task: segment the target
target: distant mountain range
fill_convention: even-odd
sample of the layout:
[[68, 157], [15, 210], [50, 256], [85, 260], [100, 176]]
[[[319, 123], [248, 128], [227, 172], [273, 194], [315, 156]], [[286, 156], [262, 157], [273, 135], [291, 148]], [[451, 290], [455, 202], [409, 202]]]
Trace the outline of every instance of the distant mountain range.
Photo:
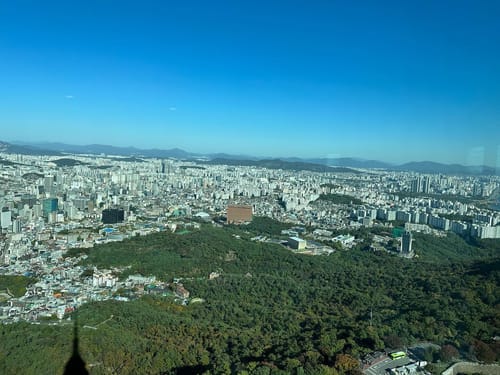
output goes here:
[[465, 166], [458, 164], [444, 164], [427, 161], [421, 162], [412, 162], [393, 167], [390, 169], [401, 171], [412, 171], [422, 173], [427, 173], [431, 174], [438, 173], [448, 174], [465, 175], [492, 175], [499, 174], [500, 170], [499, 169], [487, 166]]
[[36, 146], [25, 144], [27, 145], [22, 145], [9, 143], [0, 141], [0, 152], [7, 153], [15, 154], [32, 155], [39, 155], [58, 156], [62, 156], [63, 154], [57, 150], [51, 149], [42, 149]]
[[61, 143], [31, 143], [18, 141], [10, 143], [0, 141], [0, 152], [33, 155], [63, 156], [69, 154], [86, 154], [128, 156], [147, 158], [171, 158], [194, 161], [199, 163], [250, 166], [259, 166], [273, 169], [308, 170], [322, 172], [355, 172], [350, 168], [365, 169], [381, 169], [397, 171], [409, 171], [433, 174], [437, 173], [463, 175], [491, 175], [500, 174], [498, 169], [487, 166], [465, 166], [458, 164], [445, 164], [428, 161], [406, 163], [399, 165], [373, 160], [368, 160], [356, 158], [317, 158], [303, 159], [294, 157], [282, 158], [261, 158], [245, 155], [232, 155], [223, 153], [207, 154], [192, 153], [178, 148], [168, 149], [141, 149], [133, 147], [120, 147], [96, 144], [88, 145], [72, 145]]
[[283, 158], [283, 160], [288, 161], [304, 161], [312, 163], [341, 167], [357, 168], [364, 169], [390, 169], [395, 165], [375, 160], [367, 160], [356, 158], [315, 158], [311, 159], [289, 158]]
[[60, 143], [31, 143], [17, 142], [11, 146], [18, 147], [27, 147], [30, 149], [37, 149], [47, 155], [51, 155], [50, 152], [58, 152], [60, 156], [62, 153], [83, 154], [94, 154], [98, 155], [103, 154], [107, 155], [128, 156], [154, 157], [161, 158], [169, 158], [188, 159], [192, 158], [194, 154], [189, 153], [183, 150], [175, 148], [167, 150], [155, 149], [140, 149], [133, 147], [117, 147], [109, 145], [92, 144], [90, 145], [72, 145]]

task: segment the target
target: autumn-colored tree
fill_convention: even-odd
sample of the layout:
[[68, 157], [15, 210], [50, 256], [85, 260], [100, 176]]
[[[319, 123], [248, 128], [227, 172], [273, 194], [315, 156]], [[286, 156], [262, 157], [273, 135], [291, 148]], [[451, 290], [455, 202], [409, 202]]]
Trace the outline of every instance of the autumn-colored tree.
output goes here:
[[490, 362], [494, 362], [496, 359], [496, 354], [488, 344], [480, 340], [474, 340], [473, 344], [474, 352], [476, 356], [479, 361]]
[[336, 357], [335, 366], [339, 371], [346, 372], [354, 369], [358, 367], [359, 367], [359, 361], [348, 354], [338, 354]]
[[448, 344], [442, 346], [440, 352], [440, 359], [443, 361], [449, 361], [459, 356], [459, 353], [456, 347], [450, 344]]

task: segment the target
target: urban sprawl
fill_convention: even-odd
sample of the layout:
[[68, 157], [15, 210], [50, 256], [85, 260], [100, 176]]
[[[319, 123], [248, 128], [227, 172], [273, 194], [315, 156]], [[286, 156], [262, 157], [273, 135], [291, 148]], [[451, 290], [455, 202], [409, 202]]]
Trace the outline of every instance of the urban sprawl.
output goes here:
[[[448, 231], [479, 238], [500, 238], [500, 214], [487, 206], [498, 197], [500, 178], [492, 176], [471, 177], [378, 170], [360, 170], [342, 173], [325, 173], [252, 167], [202, 164], [191, 161], [127, 158], [112, 156], [70, 156], [63, 158], [9, 154], [0, 154], [1, 167], [0, 180], [1, 235], [0, 240], [0, 274], [32, 276], [38, 281], [29, 287], [24, 296], [16, 298], [8, 290], [0, 291], [0, 320], [5, 323], [23, 320], [39, 323], [42, 319], [55, 318], [61, 319], [83, 303], [114, 298], [128, 299], [115, 293], [119, 288], [152, 285], [156, 291], [168, 292], [181, 303], [188, 303], [190, 295], [179, 280], [160, 281], [149, 275], [133, 275], [122, 281], [118, 279], [116, 270], [94, 270], [90, 273], [79, 263], [82, 257], [64, 257], [68, 249], [87, 247], [160, 231], [175, 231], [204, 222], [220, 225], [234, 216], [239, 223], [253, 216], [261, 216], [292, 224], [290, 229], [282, 232], [290, 239], [281, 242], [293, 251], [311, 254], [328, 254], [339, 248], [347, 249], [358, 240], [352, 233], [361, 227], [401, 227], [397, 254], [410, 258], [415, 255], [412, 232], [423, 232], [442, 237]], [[373, 236], [372, 250], [384, 250], [391, 237]], [[262, 235], [254, 238], [260, 241], [279, 241]], [[341, 196], [349, 199], [340, 202], [328, 198]], [[302, 238], [308, 227], [308, 240]], [[207, 277], [218, 277], [216, 271]]]

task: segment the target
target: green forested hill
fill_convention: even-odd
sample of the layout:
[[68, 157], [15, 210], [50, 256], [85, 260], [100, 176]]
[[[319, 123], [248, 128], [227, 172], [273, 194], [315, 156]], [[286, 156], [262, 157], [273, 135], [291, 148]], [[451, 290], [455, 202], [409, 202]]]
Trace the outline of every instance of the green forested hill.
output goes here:
[[[126, 273], [154, 274], [161, 278], [190, 277], [183, 281], [191, 296], [203, 298], [206, 302], [182, 306], [168, 298], [147, 296], [132, 302], [110, 301], [85, 305], [79, 310], [81, 353], [93, 373], [157, 374], [166, 373], [193, 373], [310, 374], [356, 372], [354, 359], [364, 353], [383, 348], [396, 337], [405, 345], [421, 340], [452, 344], [481, 357], [482, 353], [476, 350], [498, 333], [500, 321], [500, 258], [495, 256], [494, 245], [486, 242], [477, 254], [457, 248], [458, 257], [450, 260], [447, 256], [454, 246], [465, 246], [463, 240], [452, 237], [443, 240], [444, 252], [439, 252], [430, 238], [416, 238], [421, 246], [428, 242], [419, 259], [412, 260], [358, 250], [315, 257], [295, 254], [279, 246], [252, 242], [244, 239], [244, 229], [207, 227], [187, 234], [161, 233], [97, 247], [90, 250], [86, 262], [101, 267], [133, 265]], [[0, 373], [18, 373], [19, 359], [26, 351], [36, 351], [33, 361], [23, 363], [24, 373], [43, 374], [38, 369], [52, 368], [54, 373], [59, 372], [69, 355], [70, 327], [17, 325], [0, 326]], [[222, 276], [208, 281], [208, 273], [222, 268]], [[82, 328], [84, 325], [95, 326], [112, 315], [112, 319], [95, 329]], [[65, 345], [68, 352], [55, 351]], [[233, 234], [242, 234], [242, 239], [235, 238]]]
[[11, 294], [15, 297], [20, 297], [24, 295], [26, 291], [26, 287], [36, 281], [35, 279], [28, 277], [22, 276], [0, 275], [0, 291], [7, 292]]

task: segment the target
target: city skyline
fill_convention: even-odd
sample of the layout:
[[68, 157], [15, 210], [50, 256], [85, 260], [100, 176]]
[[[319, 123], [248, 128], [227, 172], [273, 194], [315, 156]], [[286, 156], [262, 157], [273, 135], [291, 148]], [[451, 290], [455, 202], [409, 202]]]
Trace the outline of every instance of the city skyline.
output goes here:
[[260, 157], [284, 157], [319, 158], [356, 157], [396, 163], [427, 160], [468, 165], [500, 166], [500, 114], [499, 31], [495, 24], [500, 8], [495, 2], [444, 2], [414, 5], [388, 1], [384, 7], [366, 1], [363, 7], [342, 4], [320, 3], [307, 7], [289, 3], [254, 3], [250, 6], [215, 3], [194, 5], [147, 3], [138, 7], [126, 2], [118, 8], [97, 3], [32, 5], [24, 8], [17, 4], [7, 4], [0, 13], [0, 69], [3, 83], [0, 89], [0, 120], [4, 141], [59, 142], [74, 144], [106, 144], [144, 148], [180, 148], [191, 152], [245, 154]]

